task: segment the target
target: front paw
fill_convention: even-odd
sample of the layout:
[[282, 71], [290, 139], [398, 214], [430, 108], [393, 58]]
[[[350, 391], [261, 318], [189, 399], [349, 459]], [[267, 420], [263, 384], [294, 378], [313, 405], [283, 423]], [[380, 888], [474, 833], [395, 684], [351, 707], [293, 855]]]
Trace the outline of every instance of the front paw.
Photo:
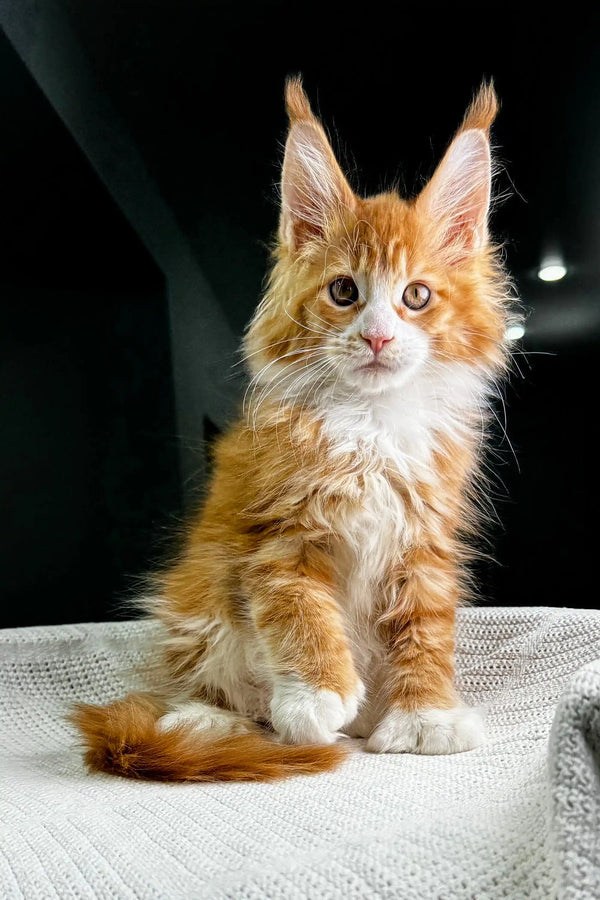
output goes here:
[[481, 745], [485, 739], [483, 724], [478, 714], [472, 709], [460, 706], [443, 709], [434, 708], [411, 711], [396, 709], [389, 710], [371, 734], [367, 743], [367, 750], [374, 752], [389, 753], [451, 754], [473, 749]]
[[315, 688], [295, 675], [276, 677], [271, 704], [271, 720], [273, 727], [284, 742], [294, 744], [330, 744], [335, 742], [339, 730], [354, 719], [365, 692], [362, 682], [358, 682], [354, 691], [345, 698], [332, 690]]

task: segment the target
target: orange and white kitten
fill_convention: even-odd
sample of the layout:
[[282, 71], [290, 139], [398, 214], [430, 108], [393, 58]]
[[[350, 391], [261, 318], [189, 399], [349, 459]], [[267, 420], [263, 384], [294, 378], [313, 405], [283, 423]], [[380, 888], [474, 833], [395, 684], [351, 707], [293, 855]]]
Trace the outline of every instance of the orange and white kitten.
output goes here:
[[332, 768], [344, 755], [339, 733], [366, 738], [368, 751], [438, 754], [466, 751], [482, 743], [483, 729], [477, 714], [460, 703], [453, 684], [454, 611], [464, 595], [468, 537], [476, 525], [474, 494], [486, 407], [508, 360], [504, 337], [510, 313], [506, 277], [487, 228], [491, 180], [489, 129], [498, 107], [492, 86], [483, 85], [434, 175], [416, 199], [404, 200], [395, 191], [361, 199], [350, 188], [298, 79], [290, 79], [286, 91], [289, 126], [281, 184], [281, 216], [269, 285], [248, 329], [243, 346], [251, 377], [243, 414], [216, 445], [213, 478], [201, 513], [190, 523], [179, 558], [156, 578], [149, 610], [165, 627], [159, 652], [166, 687], [159, 696], [134, 695], [107, 707], [80, 706], [74, 716], [87, 742], [87, 763], [93, 768], [134, 777], [199, 780], [261, 780]]

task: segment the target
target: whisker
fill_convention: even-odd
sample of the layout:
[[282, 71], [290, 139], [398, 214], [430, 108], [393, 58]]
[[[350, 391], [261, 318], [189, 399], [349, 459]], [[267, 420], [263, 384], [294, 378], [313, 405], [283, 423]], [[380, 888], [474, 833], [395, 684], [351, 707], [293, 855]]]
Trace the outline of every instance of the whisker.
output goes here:
[[332, 325], [314, 311], [305, 306], [307, 313], [313, 316], [322, 322], [327, 326], [329, 330], [338, 333], [342, 333], [344, 329], [338, 326]]
[[314, 340], [314, 338], [307, 336], [294, 336], [296, 337], [286, 338], [261, 347], [251, 353], [245, 353], [243, 359], [240, 360], [232, 365], [232, 368], [242, 365], [249, 359], [256, 355], [281, 344], [289, 344], [293, 342]]
[[252, 387], [252, 394], [262, 378], [265, 372], [275, 364], [280, 361], [289, 357], [298, 356], [309, 353], [321, 352], [330, 348], [323, 345], [315, 347], [297, 349], [281, 356], [277, 357], [266, 364], [253, 376], [248, 385], [245, 392], [241, 409], [245, 412], [248, 393]]
[[329, 336], [329, 332], [322, 329], [312, 328], [296, 320], [286, 309], [285, 312], [289, 319], [302, 328], [306, 330], [322, 336]]
[[[254, 398], [254, 394], [259, 385], [256, 384], [249, 405], [253, 411], [252, 419], [254, 428], [256, 425], [256, 420], [260, 409], [265, 403], [276, 391], [279, 386], [289, 378], [295, 376], [295, 380], [300, 383], [303, 379], [313, 378], [313, 373], [320, 370], [320, 366], [327, 361], [323, 356], [321, 351], [315, 360], [303, 360], [304, 364], [301, 370], [294, 369], [297, 361], [293, 361], [287, 364], [284, 368], [273, 380], [269, 380], [256, 400]], [[326, 350], [330, 348], [323, 347], [314, 352]], [[295, 382], [293, 380], [286, 391], [290, 389]], [[289, 368], [293, 371], [288, 372]]]

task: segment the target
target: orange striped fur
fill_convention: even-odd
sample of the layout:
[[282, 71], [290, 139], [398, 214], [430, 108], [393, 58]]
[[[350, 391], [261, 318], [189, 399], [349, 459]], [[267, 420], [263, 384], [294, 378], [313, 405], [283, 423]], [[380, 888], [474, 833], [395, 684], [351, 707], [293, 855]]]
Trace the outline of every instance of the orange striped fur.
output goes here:
[[507, 363], [506, 328], [511, 316], [507, 280], [487, 227], [492, 172], [488, 133], [498, 107], [492, 85], [483, 85], [430, 182], [416, 199], [404, 200], [395, 191], [361, 199], [350, 188], [298, 79], [289, 80], [286, 94], [290, 124], [283, 167], [281, 218], [267, 290], [247, 331], [243, 347], [250, 378], [241, 416], [216, 444], [213, 477], [202, 510], [190, 520], [178, 558], [154, 577], [145, 605], [165, 626], [159, 654], [164, 678], [164, 706], [138, 697], [104, 708], [82, 707], [74, 718], [86, 741], [89, 767], [128, 776], [181, 780], [261, 780], [329, 769], [344, 756], [334, 743], [340, 733], [365, 737], [372, 752], [451, 753], [476, 747], [484, 736], [476, 714], [462, 706], [453, 687], [454, 616], [457, 605], [465, 599], [469, 538], [478, 526], [479, 459], [489, 403]]
[[268, 740], [257, 732], [216, 737], [210, 735], [202, 739], [191, 729], [181, 725], [174, 729], [162, 732], [157, 729], [157, 707], [151, 699], [140, 695], [131, 695], [124, 700], [102, 707], [80, 705], [73, 713], [72, 720], [85, 736], [87, 746], [86, 763], [91, 769], [132, 778], [165, 781], [274, 781], [296, 774], [315, 774], [335, 768], [345, 756], [343, 746], [291, 746]]

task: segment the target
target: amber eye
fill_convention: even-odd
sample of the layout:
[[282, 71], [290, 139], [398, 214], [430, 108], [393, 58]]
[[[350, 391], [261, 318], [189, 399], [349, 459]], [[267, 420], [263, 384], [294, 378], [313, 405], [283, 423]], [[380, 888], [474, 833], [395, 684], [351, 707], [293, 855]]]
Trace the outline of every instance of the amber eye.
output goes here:
[[404, 291], [402, 298], [404, 304], [411, 310], [421, 310], [427, 305], [431, 297], [431, 293], [428, 287], [422, 283], [416, 282], [408, 285]]
[[352, 305], [358, 298], [359, 294], [357, 286], [351, 277], [340, 276], [330, 283], [328, 288], [331, 299], [338, 305], [344, 307]]

